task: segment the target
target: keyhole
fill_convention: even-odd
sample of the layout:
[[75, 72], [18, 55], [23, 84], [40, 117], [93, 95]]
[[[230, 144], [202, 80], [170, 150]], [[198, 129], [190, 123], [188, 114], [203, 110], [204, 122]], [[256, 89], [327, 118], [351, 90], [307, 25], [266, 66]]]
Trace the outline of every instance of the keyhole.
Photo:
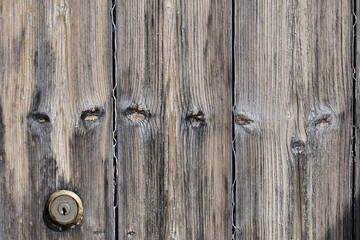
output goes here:
[[62, 215], [66, 215], [67, 210], [66, 209], [64, 206], [62, 209], [62, 213], [61, 211]]
[[70, 212], [71, 210], [69, 204], [65, 203], [61, 203], [58, 207], [58, 213], [63, 216], [67, 216]]

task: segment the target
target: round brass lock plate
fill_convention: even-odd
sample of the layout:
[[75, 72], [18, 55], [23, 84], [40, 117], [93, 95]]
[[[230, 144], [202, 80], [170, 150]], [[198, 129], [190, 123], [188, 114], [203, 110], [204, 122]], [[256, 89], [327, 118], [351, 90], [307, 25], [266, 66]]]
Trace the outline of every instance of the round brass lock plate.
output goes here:
[[73, 192], [66, 190], [61, 190], [52, 194], [49, 198], [46, 204], [50, 218], [56, 225], [69, 227], [75, 225], [82, 219], [83, 215], [83, 207], [82, 202], [78, 195]]

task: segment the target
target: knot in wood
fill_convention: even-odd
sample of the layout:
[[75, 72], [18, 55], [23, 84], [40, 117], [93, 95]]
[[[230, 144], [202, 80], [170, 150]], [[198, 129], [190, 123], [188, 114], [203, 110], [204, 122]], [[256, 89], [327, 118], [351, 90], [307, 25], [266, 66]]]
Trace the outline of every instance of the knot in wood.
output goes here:
[[318, 128], [324, 128], [330, 125], [332, 121], [332, 116], [329, 114], [325, 114], [323, 115], [322, 115], [317, 119], [314, 121], [315, 126]]
[[83, 111], [80, 118], [84, 121], [94, 121], [103, 116], [104, 112], [104, 111], [96, 107], [93, 107], [87, 110]]
[[300, 154], [304, 152], [305, 150], [305, 145], [304, 141], [300, 140], [292, 140], [291, 143], [291, 148], [293, 153], [296, 154]]
[[150, 115], [149, 111], [143, 109], [143, 108], [136, 106], [132, 106], [128, 108], [127, 108], [124, 113], [128, 118], [129, 119], [133, 122], [138, 122], [138, 123], [143, 121], [149, 118], [150, 118], [151, 115]]
[[237, 114], [235, 117], [235, 123], [239, 125], [248, 125], [252, 123], [254, 121], [247, 116], [243, 114]]
[[193, 113], [187, 116], [186, 119], [186, 120], [192, 127], [197, 128], [204, 126], [206, 123], [206, 119], [204, 113], [202, 111], [198, 111], [200, 112]]

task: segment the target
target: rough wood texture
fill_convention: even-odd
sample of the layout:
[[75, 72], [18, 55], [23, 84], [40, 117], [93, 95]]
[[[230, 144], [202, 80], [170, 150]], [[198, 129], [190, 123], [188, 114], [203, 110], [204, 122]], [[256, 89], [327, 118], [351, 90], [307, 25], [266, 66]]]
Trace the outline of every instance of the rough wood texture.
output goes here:
[[236, 1], [235, 82], [236, 163], [236, 239], [352, 239], [352, 161], [351, 156], [352, 108], [352, 5], [350, 0], [308, 1], [275, 1], [243, 0]]
[[[0, 5], [0, 93], [1, 100], [0, 117], [0, 239], [113, 239], [114, 226], [113, 221], [113, 190], [112, 127], [112, 72], [111, 65], [112, 61], [110, 1], [83, 1], [57, 0], [33, 1], [1, 0]], [[55, 232], [47, 228], [43, 220], [43, 212], [46, 201], [50, 194], [60, 189], [68, 189], [74, 191], [82, 198], [84, 205], [84, 218], [80, 226], [64, 232]]]
[[119, 216], [118, 229], [119, 239], [231, 239], [231, 39], [231, 1], [221, 0], [182, 1], [178, 0], [140, 1], [117, 0], [117, 7], [117, 63], [118, 102], [119, 180]]
[[355, 174], [354, 179], [355, 179], [353, 188], [354, 188], [354, 215], [354, 223], [353, 227], [354, 233], [354, 239], [360, 239], [360, 182], [360, 38], [359, 34], [360, 28], [359, 22], [360, 10], [360, 0], [354, 1], [356, 8], [356, 12], [353, 13], [356, 14], [354, 29], [354, 38], [356, 37], [354, 43], [356, 48], [353, 48], [356, 50], [355, 54], [355, 61], [353, 66], [356, 75], [355, 88], [355, 104], [354, 113], [355, 135], [354, 142], [355, 146], [354, 151], [355, 149], [354, 156], [355, 156], [354, 161], [354, 172]]

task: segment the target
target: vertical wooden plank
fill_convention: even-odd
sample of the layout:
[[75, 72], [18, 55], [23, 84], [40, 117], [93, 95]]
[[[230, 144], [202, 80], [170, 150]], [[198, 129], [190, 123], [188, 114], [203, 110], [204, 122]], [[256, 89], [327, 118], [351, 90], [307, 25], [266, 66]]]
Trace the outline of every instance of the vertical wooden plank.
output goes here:
[[119, 175], [119, 239], [231, 239], [231, 67], [231, 1], [221, 0], [182, 1], [178, 0], [136, 1], [119, 0], [117, 4], [117, 63], [118, 103]]
[[236, 2], [235, 53], [235, 71], [236, 173], [236, 239], [351, 239], [352, 183], [351, 135], [352, 109], [352, 56], [352, 5], [350, 0], [344, 1], [331, 0], [327, 1], [263, 1], [244, 0]]
[[354, 234], [354, 239], [360, 239], [360, 228], [357, 226], [360, 226], [360, 143], [359, 145], [360, 140], [359, 135], [360, 137], [360, 73], [360, 46], [359, 27], [360, 5], [360, 1], [356, 0], [354, 3], [355, 10], [354, 13], [355, 14], [354, 19], [356, 21], [354, 25], [354, 49], [355, 59], [353, 67], [356, 75], [355, 84], [355, 93], [354, 106], [355, 104], [354, 113], [354, 125], [355, 129], [354, 148], [354, 174], [355, 172], [354, 181], [354, 190], [353, 194], [354, 200], [354, 209], [353, 216], [354, 224], [353, 228]]
[[119, 181], [118, 194], [118, 239], [160, 239], [165, 227], [166, 194], [164, 170], [165, 166], [163, 146], [164, 138], [161, 131], [162, 126], [161, 97], [162, 93], [161, 76], [161, 53], [162, 49], [160, 32], [162, 28], [161, 18], [162, 12], [158, 1], [135, 1], [119, 0], [116, 7], [117, 41], [117, 70], [116, 79], [117, 83], [118, 141], [118, 177]]
[[[0, 94], [1, 98], [0, 131], [0, 188], [1, 192], [0, 213], [0, 239], [113, 239], [114, 228], [113, 217], [113, 169], [112, 146], [112, 61], [110, 1], [72, 1], [68, 0], [22, 1], [5, 0], [0, 2]], [[82, 198], [84, 206], [84, 219], [78, 227], [62, 232], [51, 231], [42, 220], [45, 203], [50, 194], [60, 189], [68, 189], [74, 191]]]

